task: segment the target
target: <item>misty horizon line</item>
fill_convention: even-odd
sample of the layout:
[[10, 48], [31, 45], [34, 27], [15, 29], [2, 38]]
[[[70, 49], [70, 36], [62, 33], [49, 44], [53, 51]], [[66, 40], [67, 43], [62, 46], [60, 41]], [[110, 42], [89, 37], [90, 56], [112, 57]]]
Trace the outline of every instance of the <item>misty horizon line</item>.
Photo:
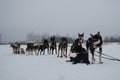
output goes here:
[[[77, 39], [77, 37], [79, 32], [75, 34], [71, 35], [69, 33], [67, 33], [63, 35], [63, 34], [60, 34], [60, 33], [50, 34], [50, 33], [44, 32], [44, 33], [36, 33], [32, 31], [32, 32], [30, 32], [25, 35], [24, 35], [25, 38], [21, 38], [21, 40], [20, 39], [19, 40], [10, 40], [10, 37], [9, 40], [8, 39], [3, 39], [3, 37], [6, 37], [1, 34], [0, 34], [1, 35], [1, 40], [0, 40], [2, 43], [10, 43], [10, 42], [24, 42], [24, 41], [29, 41], [29, 40], [27, 40], [27, 35], [32, 34], [32, 37], [37, 37], [40, 38], [39, 41], [42, 40], [43, 36], [45, 39], [50, 38], [51, 36], [55, 36], [56, 37], [57, 36], [58, 37], [59, 36], [59, 37], [68, 37], [69, 38]], [[113, 38], [120, 38], [120, 35], [119, 34], [105, 35], [102, 34], [103, 41], [105, 39], [105, 37], [110, 38], [113, 37]], [[86, 33], [83, 32], [84, 33], [84, 37], [86, 41], [90, 37], [90, 34], [92, 34], [92, 33], [89, 33], [89, 37], [85, 35]], [[37, 40], [34, 40], [34, 41], [37, 41]], [[45, 37], [44, 35], [46, 35]], [[79, 33], [82, 34], [82, 33]], [[96, 33], [98, 33], [96, 32]], [[94, 34], [93, 34], [94, 35]]]

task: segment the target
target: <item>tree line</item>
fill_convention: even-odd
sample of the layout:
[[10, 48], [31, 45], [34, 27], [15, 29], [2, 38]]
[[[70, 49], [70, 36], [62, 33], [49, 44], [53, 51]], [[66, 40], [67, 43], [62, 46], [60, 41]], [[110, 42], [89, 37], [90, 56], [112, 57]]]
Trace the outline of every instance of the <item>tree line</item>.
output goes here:
[[[26, 41], [30, 41], [39, 42], [43, 41], [44, 39], [48, 39], [46, 40], [50, 41], [50, 37], [55, 36], [56, 42], [59, 43], [62, 36], [63, 37], [67, 37], [68, 38], [68, 42], [71, 43], [73, 43], [77, 37], [73, 36], [69, 36], [67, 33], [65, 36], [63, 36], [59, 34], [52, 35], [47, 33], [45, 33], [37, 34], [33, 32], [29, 32], [26, 36]], [[113, 36], [107, 36], [103, 37], [103, 41], [106, 42], [120, 42], [120, 35], [115, 35], [117, 36], [113, 35], [115, 36], [111, 35]], [[0, 44], [2, 44], [4, 42], [2, 38], [3, 36], [0, 32]]]
[[[61, 37], [63, 37], [63, 36], [59, 35], [60, 34], [51, 35], [47, 33], [40, 34], [36, 34], [33, 32], [29, 32], [31, 33], [28, 33], [26, 37], [27, 39], [27, 41], [44, 41], [42, 40], [46, 39], [50, 41], [50, 37], [53, 36], [55, 36], [56, 40], [56, 42], [60, 42]], [[120, 36], [116, 35], [118, 36], [107, 36], [103, 37], [103, 41], [106, 42], [120, 42]], [[67, 37], [69, 42], [72, 43], [75, 41], [76, 37], [72, 37], [67, 34], [65, 35], [64, 37]]]
[[105, 42], [120, 42], [120, 36], [105, 36], [104, 41]]
[[60, 34], [51, 35], [47, 33], [37, 34], [33, 33], [35, 32], [31, 32], [27, 34], [26, 37], [26, 41], [30, 41], [39, 42], [43, 41], [44, 39], [48, 39], [46, 40], [50, 41], [50, 37], [55, 36], [55, 39], [57, 43], [60, 42], [60, 41], [62, 37], [66, 37], [67, 38], [69, 43], [73, 43], [76, 38], [72, 37], [67, 34], [64, 36], [58, 35]]

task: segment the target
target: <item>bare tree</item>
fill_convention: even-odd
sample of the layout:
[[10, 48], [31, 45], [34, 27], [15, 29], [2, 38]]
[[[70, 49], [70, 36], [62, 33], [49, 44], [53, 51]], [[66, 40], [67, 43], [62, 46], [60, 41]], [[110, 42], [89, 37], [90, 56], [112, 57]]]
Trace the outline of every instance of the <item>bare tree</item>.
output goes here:
[[31, 32], [26, 35], [27, 41], [35, 41], [39, 42], [45, 40], [43, 39], [48, 39], [46, 40], [50, 41], [50, 37], [53, 36], [55, 36], [55, 39], [57, 43], [59, 43], [62, 37], [66, 37], [67, 38], [69, 43], [73, 43], [75, 39], [74, 37], [70, 37], [69, 34], [67, 34], [64, 36], [58, 35], [60, 34], [51, 35], [47, 33], [37, 34], [33, 33], [35, 32]]
[[105, 37], [104, 40], [106, 42], [120, 42], [120, 36], [112, 36], [108, 37]]
[[2, 43], [2, 34], [0, 32], [0, 43]]
[[27, 41], [34, 41], [35, 40], [35, 36], [34, 32], [31, 32], [26, 35], [27, 39]]
[[36, 42], [41, 41], [44, 39], [48, 39], [49, 41], [49, 34], [45, 33], [41, 34], [36, 34], [33, 32], [31, 32], [26, 35], [26, 40], [29, 41], [38, 41]]

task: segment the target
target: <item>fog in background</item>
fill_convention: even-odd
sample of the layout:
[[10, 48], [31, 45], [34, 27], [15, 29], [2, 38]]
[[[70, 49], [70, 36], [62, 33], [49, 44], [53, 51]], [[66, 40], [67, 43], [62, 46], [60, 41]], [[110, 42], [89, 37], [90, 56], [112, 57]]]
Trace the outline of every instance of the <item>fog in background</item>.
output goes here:
[[103, 36], [118, 35], [120, 35], [120, 0], [0, 0], [0, 34], [2, 34], [2, 40], [5, 41], [13, 41], [26, 40], [26, 35], [31, 32], [33, 32], [36, 34], [40, 34], [47, 33], [51, 35], [58, 34], [63, 35], [63, 36], [67, 34], [71, 36], [76, 36], [77, 38], [77, 33], [85, 33], [85, 38], [88, 38], [90, 33], [94, 33], [93, 34], [97, 33], [97, 31], [100, 31]]

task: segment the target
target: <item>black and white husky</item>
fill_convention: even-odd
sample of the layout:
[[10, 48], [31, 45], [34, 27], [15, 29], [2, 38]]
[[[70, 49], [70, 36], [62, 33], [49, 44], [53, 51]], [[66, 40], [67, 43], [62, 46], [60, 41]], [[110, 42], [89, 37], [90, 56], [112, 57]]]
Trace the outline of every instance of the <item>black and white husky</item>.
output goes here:
[[89, 49], [92, 54], [92, 62], [94, 65], [95, 57], [94, 59], [95, 49], [98, 48], [99, 48], [99, 62], [100, 64], [103, 63], [101, 59], [102, 51], [102, 46], [103, 42], [102, 37], [100, 33], [99, 31], [98, 33], [94, 35], [92, 34], [89, 35], [92, 37], [88, 38], [88, 39], [86, 43], [86, 48], [88, 53]]
[[60, 42], [58, 46], [58, 53], [57, 57], [64, 57], [62, 56], [67, 57], [67, 53], [68, 41], [66, 37], [62, 37]]
[[17, 43], [12, 43], [10, 46], [12, 47], [14, 55], [15, 54], [20, 54], [20, 44], [16, 42]]
[[53, 56], [54, 49], [56, 54], [57, 54], [57, 46], [55, 38], [55, 36], [51, 37], [50, 38], [51, 43], [50, 46], [50, 52]]
[[[80, 50], [76, 48], [79, 46], [83, 46], [82, 45], [84, 41], [84, 33], [80, 34], [81, 33], [78, 33], [78, 37], [74, 42], [71, 47], [70, 52], [73, 53], [78, 53], [79, 51], [77, 50]], [[70, 54], [69, 53], [69, 55], [70, 55]]]

